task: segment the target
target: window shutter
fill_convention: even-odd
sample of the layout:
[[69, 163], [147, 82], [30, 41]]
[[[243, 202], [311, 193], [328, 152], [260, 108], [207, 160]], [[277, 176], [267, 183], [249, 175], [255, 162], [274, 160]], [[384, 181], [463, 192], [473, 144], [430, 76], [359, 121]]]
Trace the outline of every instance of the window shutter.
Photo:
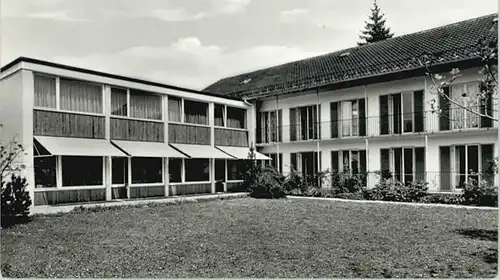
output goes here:
[[293, 171], [297, 171], [297, 153], [291, 153], [291, 168]]
[[331, 167], [332, 171], [338, 171], [339, 169], [339, 152], [337, 151], [331, 151]]
[[289, 110], [289, 114], [290, 126], [289, 124], [290, 130], [290, 141], [295, 141], [297, 140], [296, 135], [297, 128], [296, 117], [296, 113], [297, 109], [296, 108], [292, 108]]
[[282, 110], [280, 110], [282, 109], [278, 110], [278, 138], [277, 142], [282, 142], [282, 135], [283, 133], [282, 130], [283, 132], [282, 125], [283, 127], [282, 122]]
[[425, 148], [423, 147], [418, 147], [416, 148], [415, 149], [415, 180], [418, 181], [424, 181], [426, 180], [425, 176], [426, 172], [425, 169]]
[[359, 115], [359, 135], [362, 136], [366, 136], [366, 118], [365, 99], [359, 99], [358, 103], [359, 109], [358, 107]]
[[389, 149], [382, 149], [380, 150], [381, 154], [381, 170], [382, 174], [381, 179], [385, 179], [393, 177], [392, 176], [390, 173], [390, 153]]
[[[450, 128], [450, 113], [449, 106], [450, 108], [449, 101], [445, 98], [440, 95], [439, 98], [439, 108], [441, 109], [441, 113], [439, 115], [439, 130], [449, 130]], [[444, 93], [445, 95], [449, 97], [449, 87], [445, 87], [444, 89], [443, 87]]]
[[402, 130], [402, 114], [401, 97], [401, 93], [397, 93], [399, 94], [394, 94], [392, 95], [393, 111], [393, 117], [392, 115], [393, 123], [393, 133], [396, 134], [401, 134]]
[[381, 135], [385, 135], [389, 134], [389, 108], [388, 95], [384, 95], [379, 97], [380, 109], [380, 133]]
[[330, 104], [330, 110], [331, 118], [330, 116], [331, 122], [331, 138], [338, 138], [338, 102], [333, 102], [331, 103]]
[[494, 148], [492, 144], [487, 144], [489, 145], [481, 145], [481, 171], [482, 175], [481, 179], [487, 180], [490, 184], [494, 184], [494, 179], [495, 173], [493, 168], [492, 161], [494, 157]]
[[[482, 99], [481, 102], [481, 113], [488, 116], [493, 117], [493, 108], [492, 96], [488, 96], [486, 99]], [[491, 118], [485, 117], [481, 117], [481, 127], [492, 127], [493, 122]]]
[[360, 153], [360, 170], [362, 173], [366, 172], [367, 168], [366, 167], [367, 160], [366, 162], [366, 150], [361, 150]]
[[424, 94], [422, 90], [420, 90], [414, 92], [414, 104], [413, 102], [414, 108], [414, 113], [415, 131], [413, 132], [423, 132], [424, 130], [424, 122], [425, 118], [424, 113]]

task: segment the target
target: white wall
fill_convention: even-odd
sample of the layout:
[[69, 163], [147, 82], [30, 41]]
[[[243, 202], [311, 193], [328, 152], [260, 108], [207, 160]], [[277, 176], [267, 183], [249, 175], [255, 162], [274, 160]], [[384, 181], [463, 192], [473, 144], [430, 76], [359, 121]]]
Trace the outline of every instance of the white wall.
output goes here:
[[24, 169], [20, 172], [22, 176], [26, 177], [30, 192], [34, 187], [33, 156], [33, 112], [31, 109], [33, 105], [33, 77], [32, 72], [24, 70], [20, 70], [2, 79], [0, 83], [0, 107], [3, 126], [0, 132], [0, 140], [3, 145], [14, 139], [24, 147], [25, 152], [19, 156], [15, 164], [24, 165]]

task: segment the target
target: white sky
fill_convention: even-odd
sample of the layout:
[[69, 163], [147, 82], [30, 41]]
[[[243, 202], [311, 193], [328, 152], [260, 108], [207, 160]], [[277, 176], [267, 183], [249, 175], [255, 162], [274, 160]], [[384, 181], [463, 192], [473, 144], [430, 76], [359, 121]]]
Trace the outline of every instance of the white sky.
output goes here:
[[[118, 74], [138, 77], [196, 89], [201, 89], [220, 78], [354, 46], [372, 7], [373, 0], [141, 0], [1, 0], [0, 40], [0, 62], [3, 66], [20, 55]], [[387, 24], [397, 36], [462, 20], [497, 12], [498, 8], [497, 0], [377, 0], [378, 5], [386, 15]]]

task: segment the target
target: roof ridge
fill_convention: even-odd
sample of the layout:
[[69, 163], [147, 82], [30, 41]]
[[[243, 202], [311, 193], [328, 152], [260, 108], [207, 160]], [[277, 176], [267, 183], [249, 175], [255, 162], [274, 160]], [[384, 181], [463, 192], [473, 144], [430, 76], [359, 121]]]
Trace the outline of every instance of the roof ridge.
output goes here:
[[227, 77], [220, 79], [204, 88], [207, 88], [214, 84], [218, 83], [225, 80], [233, 79], [239, 77], [243, 77], [262, 71], [287, 65], [291, 65], [298, 62], [308, 61], [326, 56], [330, 56], [347, 52], [354, 50], [370, 47], [383, 44], [389, 42], [414, 35], [425, 33], [441, 29], [448, 28], [454, 25], [458, 25], [462, 24], [466, 22], [475, 21], [494, 16], [498, 16], [497, 12], [481, 16], [467, 19], [431, 28], [397, 36], [392, 38], [360, 46], [355, 46], [327, 53], [306, 58], [288, 62], [280, 64], [251, 71], [245, 72]]

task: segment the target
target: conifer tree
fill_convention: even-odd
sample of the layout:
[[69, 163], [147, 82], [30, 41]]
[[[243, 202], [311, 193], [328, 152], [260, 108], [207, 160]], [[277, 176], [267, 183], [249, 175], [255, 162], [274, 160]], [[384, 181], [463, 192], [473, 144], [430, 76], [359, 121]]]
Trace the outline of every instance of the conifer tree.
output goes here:
[[360, 36], [361, 42], [357, 42], [359, 46], [383, 40], [394, 37], [392, 32], [391, 34], [390, 28], [385, 26], [385, 14], [381, 13], [379, 8], [375, 0], [374, 1], [374, 5], [371, 9], [372, 14], [369, 17], [369, 22], [365, 21], [366, 25]]

